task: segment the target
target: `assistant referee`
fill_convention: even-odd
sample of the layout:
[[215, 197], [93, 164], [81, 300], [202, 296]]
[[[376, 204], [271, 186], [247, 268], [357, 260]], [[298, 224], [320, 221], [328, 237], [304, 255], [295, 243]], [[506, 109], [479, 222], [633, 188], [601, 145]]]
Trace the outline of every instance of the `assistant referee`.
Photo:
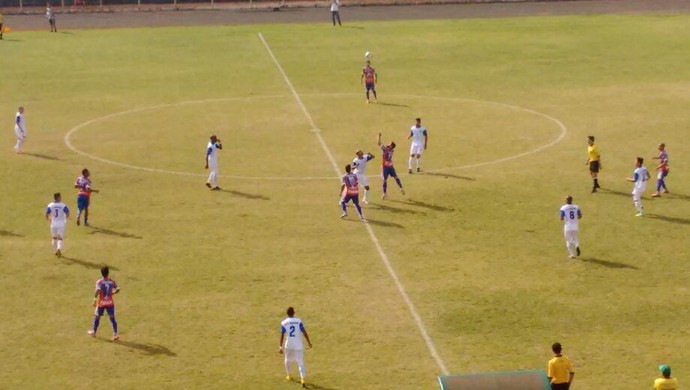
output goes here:
[[601, 168], [601, 159], [598, 146], [594, 144], [595, 136], [588, 136], [588, 148], [587, 150], [588, 154], [588, 158], [586, 164], [588, 164], [591, 176], [593, 180], [592, 193], [595, 193], [600, 186], [598, 182], [598, 173]]
[[557, 342], [552, 345], [552, 350], [555, 356], [548, 362], [547, 372], [547, 376], [551, 384], [551, 389], [554, 390], [570, 390], [569, 389], [574, 377], [574, 371], [569, 358], [561, 355], [562, 348], [561, 343]]

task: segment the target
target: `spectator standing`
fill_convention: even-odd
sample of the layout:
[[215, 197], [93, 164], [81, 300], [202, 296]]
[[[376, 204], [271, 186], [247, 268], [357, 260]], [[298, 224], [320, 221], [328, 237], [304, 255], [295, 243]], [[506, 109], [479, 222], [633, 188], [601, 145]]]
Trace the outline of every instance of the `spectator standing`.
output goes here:
[[336, 24], [336, 19], [339, 26], [343, 26], [340, 19], [339, 10], [340, 1], [338, 0], [331, 0], [331, 6], [330, 8], [332, 16], [332, 22], [334, 27]]

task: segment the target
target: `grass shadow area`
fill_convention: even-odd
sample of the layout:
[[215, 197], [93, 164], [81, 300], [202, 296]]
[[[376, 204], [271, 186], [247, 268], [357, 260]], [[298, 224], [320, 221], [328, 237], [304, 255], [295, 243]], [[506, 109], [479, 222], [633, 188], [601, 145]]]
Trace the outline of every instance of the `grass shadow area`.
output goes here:
[[384, 227], [391, 227], [403, 229], [404, 227], [403, 225], [391, 222], [377, 220], [366, 218], [368, 223], [372, 225]]
[[471, 181], [476, 181], [476, 179], [471, 177], [463, 176], [454, 174], [435, 172], [421, 172], [420, 175], [426, 175], [440, 177], [448, 179], [449, 178], [462, 180]]
[[102, 234], [124, 238], [142, 239], [143, 237], [128, 233], [124, 232], [120, 232], [112, 230], [91, 225], [90, 224], [91, 232], [88, 233], [91, 234]]
[[408, 105], [392, 103], [382, 102], [378, 102], [377, 104], [379, 105], [391, 107], [407, 108], [409, 107]]
[[645, 214], [645, 218], [646, 217], [653, 219], [661, 220], [661, 221], [673, 223], [680, 224], [690, 225], [690, 219], [685, 218], [673, 217], [666, 216], [655, 214]]
[[618, 269], [631, 269], [638, 270], [639, 268], [635, 266], [623, 263], [605, 260], [594, 258], [581, 258], [580, 260], [587, 263], [591, 263], [609, 268]]
[[110, 270], [119, 271], [119, 268], [109, 265], [101, 263], [95, 263], [85, 260], [83, 260], [66, 256], [61, 256], [59, 260], [65, 260], [74, 264], [77, 264], [90, 269], [96, 269], [100, 270], [104, 266], [108, 266]]
[[5, 230], [0, 230], [0, 237], [11, 237], [18, 238], [23, 237], [25, 236]]
[[317, 390], [337, 390], [337, 388], [328, 387], [313, 383], [305, 382], [304, 387], [304, 388], [308, 389]]
[[631, 199], [632, 195], [630, 192], [624, 192], [605, 188], [601, 188], [599, 189], [598, 189], [597, 193], [614, 195], [627, 197]]
[[[403, 214], [424, 215], [425, 213], [413, 210], [409, 210], [407, 209], [390, 206], [378, 203], [369, 203], [368, 207], [369, 209], [385, 211], [397, 214]], [[397, 202], [407, 204], [407, 202], [392, 201]]]
[[172, 351], [168, 348], [164, 346], [159, 344], [147, 343], [142, 343], [131, 341], [125, 341], [121, 340], [111, 341], [104, 339], [100, 339], [98, 340], [110, 342], [113, 344], [125, 347], [134, 350], [139, 351], [148, 356], [153, 356], [164, 355], [172, 357], [176, 357], [178, 355]]
[[47, 160], [56, 161], [60, 160], [60, 158], [53, 156], [42, 154], [35, 153], [31, 153], [25, 152], [24, 155], [30, 156], [36, 158]]
[[390, 201], [393, 202], [411, 205], [420, 207], [435, 211], [444, 212], [451, 212], [455, 211], [455, 209], [428, 203], [411, 199], [407, 199], [406, 201], [392, 200]]
[[673, 199], [690, 200], [690, 196], [689, 195], [674, 193], [669, 193], [664, 195], [664, 197], [667, 197]]
[[222, 189], [219, 191], [229, 193], [236, 196], [248, 199], [259, 200], [270, 200], [270, 198], [265, 196], [261, 194], [254, 194], [246, 193], [234, 190], [230, 190]]

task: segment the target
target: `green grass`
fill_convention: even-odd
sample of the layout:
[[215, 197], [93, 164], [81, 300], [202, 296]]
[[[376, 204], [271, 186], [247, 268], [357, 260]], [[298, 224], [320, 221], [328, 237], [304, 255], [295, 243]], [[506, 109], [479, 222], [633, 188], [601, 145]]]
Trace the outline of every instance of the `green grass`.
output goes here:
[[[0, 162], [4, 207], [0, 228], [1, 297], [0, 381], [4, 388], [90, 388], [108, 378], [120, 388], [286, 389], [278, 345], [278, 325], [286, 307], [293, 304], [309, 329], [315, 348], [306, 354], [309, 381], [318, 389], [434, 389], [440, 372], [362, 223], [338, 219], [335, 179], [304, 180], [335, 175], [329, 161], [256, 32], [263, 32], [340, 166], [350, 161], [357, 147], [375, 152], [376, 132], [401, 144], [396, 160], [409, 196], [380, 201], [380, 180], [372, 177], [374, 202], [364, 210], [448, 369], [454, 373], [544, 368], [552, 341], [560, 340], [576, 365], [578, 390], [608, 387], [613, 372], [617, 389], [649, 388], [658, 363], [668, 362], [683, 383], [688, 381], [690, 302], [687, 237], [690, 233], [689, 143], [690, 63], [688, 16], [644, 16], [533, 17], [520, 19], [358, 23], [362, 29], [331, 29], [325, 24], [74, 31], [68, 35], [14, 31], [0, 47], [0, 118], [5, 125]], [[93, 196], [92, 229], [69, 224], [64, 259], [54, 258], [42, 212], [56, 190], [75, 208], [71, 183], [85, 165], [102, 192]], [[660, 141], [666, 142], [671, 157], [670, 196], [644, 199], [648, 218], [635, 218], [627, 181], [635, 156], [653, 157]], [[91, 324], [90, 298], [100, 264], [110, 264], [123, 292], [116, 297], [122, 343], [94, 341], [84, 334]], [[568, 261], [556, 210], [569, 193], [585, 212], [581, 230], [583, 260]], [[448, 175], [406, 175], [406, 132], [415, 116], [421, 116], [431, 132], [425, 167]], [[222, 137], [221, 175], [296, 178], [288, 181], [222, 178], [220, 185], [231, 192], [211, 193], [204, 187], [203, 150], [211, 131]], [[610, 191], [589, 195], [585, 135], [596, 134], [603, 154], [602, 185]], [[363, 51], [373, 51], [382, 104], [365, 106], [359, 81]], [[517, 159], [471, 169], [453, 169], [521, 154], [558, 139], [560, 128], [548, 119], [490, 102], [520, 106], [559, 118], [569, 129], [564, 139], [549, 149]], [[136, 108], [143, 110], [85, 124], [70, 139], [78, 150], [122, 164], [191, 174], [177, 175], [124, 168], [76, 154], [63, 143], [66, 132], [87, 121]], [[10, 117], [19, 104], [25, 105], [29, 130], [28, 155], [14, 156]], [[102, 322], [101, 339], [110, 335], [108, 320]]]

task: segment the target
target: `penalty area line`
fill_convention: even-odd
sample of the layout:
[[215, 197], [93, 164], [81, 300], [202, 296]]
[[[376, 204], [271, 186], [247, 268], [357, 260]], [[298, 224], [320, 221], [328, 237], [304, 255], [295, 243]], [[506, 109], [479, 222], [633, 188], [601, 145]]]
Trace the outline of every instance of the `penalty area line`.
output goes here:
[[[449, 372], [437, 351], [433, 341], [429, 335], [427, 330], [420, 316], [391, 263], [372, 227], [369, 223], [365, 223], [367, 231], [380, 257], [408, 308], [428, 348], [430, 353], [443, 374], [448, 376]], [[316, 135], [323, 150], [333, 167], [337, 178], [341, 175], [333, 155], [327, 145], [313, 119], [280, 63], [274, 54], [261, 32], [259, 32], [258, 36], [269, 55], [278, 69], [284, 80], [309, 123], [312, 132]]]

